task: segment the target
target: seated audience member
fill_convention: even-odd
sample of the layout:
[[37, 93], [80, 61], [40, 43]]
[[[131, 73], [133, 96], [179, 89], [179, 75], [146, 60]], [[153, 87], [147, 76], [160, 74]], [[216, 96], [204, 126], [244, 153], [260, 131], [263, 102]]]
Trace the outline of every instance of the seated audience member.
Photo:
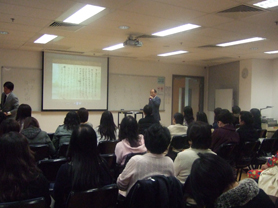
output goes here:
[[97, 135], [97, 140], [98, 144], [100, 141], [114, 141], [118, 139], [118, 130], [114, 122], [113, 115], [110, 111], [104, 111], [102, 114], [100, 121], [100, 125], [95, 128], [95, 131]]
[[16, 120], [12, 119], [6, 119], [1, 123], [0, 128], [0, 136], [1, 136], [6, 133], [8, 133], [12, 131], [19, 132], [20, 130], [20, 126], [18, 122]]
[[132, 157], [121, 174], [119, 176], [117, 180], [117, 184], [120, 190], [128, 193], [131, 188], [136, 182], [138, 180], [145, 179], [149, 177], [157, 175], [172, 176], [174, 175], [173, 165], [173, 161], [168, 157], [163, 155], [163, 153], [167, 148], [170, 142], [171, 137], [169, 131], [166, 127], [163, 127], [159, 124], [155, 124], [150, 127], [146, 130], [145, 138], [146, 146], [148, 150], [148, 153], [141, 155], [136, 155]]
[[90, 126], [85, 124], [81, 124], [80, 126], [74, 129], [71, 136], [69, 145], [68, 156], [71, 161], [68, 163], [62, 165], [59, 170], [57, 175], [56, 180], [54, 187], [54, 193], [55, 207], [62, 208], [66, 206], [66, 200], [68, 196], [71, 191], [83, 191], [95, 188], [99, 188], [105, 185], [108, 185], [112, 183], [112, 178], [108, 168], [102, 160], [97, 150], [97, 143], [96, 134], [94, 130]]
[[215, 108], [214, 111], [214, 121], [212, 127], [213, 129], [217, 129], [218, 128], [217, 119], [217, 118], [219, 114], [222, 109], [218, 107], [219, 108]]
[[138, 123], [139, 127], [139, 134], [144, 134], [145, 130], [151, 126], [151, 125], [155, 123], [159, 123], [159, 121], [158, 121], [153, 117], [152, 112], [152, 107], [149, 105], [145, 105], [143, 109], [143, 112], [145, 117], [140, 119]]
[[262, 129], [261, 126], [261, 114], [260, 110], [256, 108], [252, 108], [250, 111], [251, 115], [252, 113], [253, 119], [253, 125], [255, 129]]
[[24, 126], [22, 132], [21, 130], [21, 134], [25, 136], [30, 144], [47, 144], [49, 147], [49, 151], [51, 155], [54, 155], [56, 151], [55, 152], [55, 148], [51, 140], [46, 132], [41, 130], [38, 121], [33, 117], [27, 117], [24, 121]]
[[239, 115], [241, 110], [239, 106], [236, 105], [232, 107], [233, 120], [233, 124], [235, 128], [236, 126], [236, 129], [239, 124]]
[[18, 201], [40, 197], [44, 197], [47, 205], [49, 207], [51, 200], [49, 192], [49, 183], [46, 178], [42, 175], [41, 171], [37, 168], [35, 160], [33, 154], [30, 149], [28, 143], [27, 139], [22, 135], [17, 132], [10, 132], [0, 137], [0, 177], [0, 203]]
[[85, 108], [80, 108], [77, 112], [78, 115], [80, 120], [80, 124], [86, 124], [91, 126], [92, 127], [93, 127], [92, 123], [88, 122], [89, 114], [88, 110]]
[[218, 124], [219, 128], [215, 129], [212, 134], [212, 142], [211, 147], [212, 151], [216, 152], [217, 154], [218, 148], [219, 148], [221, 144], [233, 142], [235, 143], [239, 143], [240, 140], [239, 137], [238, 133], [237, 133], [235, 128], [232, 123], [233, 119], [233, 117], [231, 113], [226, 109], [222, 109], [218, 116], [217, 121], [218, 119]]
[[19, 123], [20, 127], [20, 132], [23, 128], [25, 118], [30, 117], [31, 117], [32, 111], [31, 107], [27, 104], [23, 104], [19, 105], [17, 112], [16, 119], [16, 121]]
[[187, 129], [188, 127], [183, 125], [183, 119], [184, 119], [182, 114], [180, 113], [176, 113], [174, 114], [173, 123], [175, 125], [170, 125], [168, 128], [170, 132], [171, 136], [172, 137], [178, 135], [185, 135], [187, 133]]
[[120, 123], [119, 137], [119, 141], [121, 142], [118, 142], [115, 148], [116, 162], [117, 164], [124, 165], [126, 156], [130, 153], [142, 153], [147, 151], [146, 146], [145, 148], [144, 136], [140, 134], [138, 134], [138, 126], [137, 122], [134, 117], [130, 116], [128, 116], [123, 118], [121, 124]]
[[185, 125], [187, 126], [192, 122], [194, 121], [193, 110], [191, 106], [185, 106], [184, 109], [183, 113], [185, 121]]
[[238, 129], [237, 130], [238, 133], [240, 138], [240, 143], [243, 144], [247, 141], [256, 141], [260, 138], [258, 138], [258, 134], [256, 130], [253, 126], [253, 118], [250, 112], [246, 111], [241, 111], [240, 113], [239, 120], [240, 128]]
[[69, 142], [73, 129], [77, 127], [80, 123], [80, 121], [78, 115], [75, 111], [69, 111], [66, 116], [64, 120], [64, 124], [63, 125], [59, 125], [54, 134], [53, 139], [52, 141], [56, 149], [57, 151], [61, 145], [66, 142]]
[[206, 113], [202, 112], [197, 112], [196, 117], [196, 121], [200, 121], [208, 124], [208, 121]]
[[[215, 208], [228, 208], [232, 207], [253, 208], [263, 208], [261, 207], [273, 208], [275, 207], [273, 203], [265, 192], [259, 188], [256, 182], [252, 179], [244, 179], [237, 183], [234, 174], [233, 169], [225, 160], [218, 156], [213, 154], [200, 154], [200, 158], [196, 159], [193, 164], [190, 175], [186, 183], [186, 187], [191, 189], [191, 194], [193, 198], [197, 203], [198, 207]], [[187, 189], [184, 191], [187, 193]]]
[[190, 173], [193, 162], [198, 158], [199, 158], [198, 153], [208, 153], [215, 154], [214, 152], [209, 149], [209, 148], [211, 144], [211, 127], [207, 124], [203, 122], [197, 121], [199, 122], [194, 122], [190, 124], [187, 133], [188, 138], [191, 145], [191, 147], [179, 153], [178, 154], [174, 162], [174, 170], [176, 178], [182, 183], [184, 183]]

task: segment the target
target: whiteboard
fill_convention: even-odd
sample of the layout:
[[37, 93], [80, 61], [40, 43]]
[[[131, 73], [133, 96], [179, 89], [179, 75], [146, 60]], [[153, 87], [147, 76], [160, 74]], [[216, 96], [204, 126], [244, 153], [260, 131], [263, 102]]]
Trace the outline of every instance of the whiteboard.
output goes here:
[[130, 75], [124, 74], [115, 74], [111, 73], [113, 74], [109, 74], [109, 93], [108, 108], [110, 111], [131, 110], [129, 111], [135, 110], [137, 111], [143, 108], [149, 101], [150, 89], [157, 89], [157, 96], [161, 98], [160, 110], [165, 110], [165, 77], [151, 76]]
[[216, 89], [215, 92], [215, 108], [219, 107], [223, 109], [227, 109], [227, 110], [231, 111], [233, 104], [233, 89]]
[[31, 106], [33, 112], [34, 111], [40, 111], [41, 109], [41, 103], [42, 81], [42, 69], [24, 68], [10, 67], [2, 66], [1, 69], [1, 87], [7, 81], [11, 81], [14, 85], [14, 91], [13, 89], [14, 94], [18, 97], [19, 101], [19, 104], [27, 104]]

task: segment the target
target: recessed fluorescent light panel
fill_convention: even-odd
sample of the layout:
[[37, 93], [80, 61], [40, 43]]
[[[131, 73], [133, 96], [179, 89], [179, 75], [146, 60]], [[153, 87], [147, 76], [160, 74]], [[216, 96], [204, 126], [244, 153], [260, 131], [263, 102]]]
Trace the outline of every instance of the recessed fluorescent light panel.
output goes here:
[[164, 56], [162, 57], [175, 55], [186, 53], [188, 53], [188, 51], [184, 51], [180, 50], [178, 51], [176, 51], [162, 54], [158, 54], [157, 56]]
[[267, 0], [265, 1], [259, 2], [255, 4], [252, 5], [254, 5], [265, 9], [274, 7], [278, 6], [278, 0]]
[[52, 40], [56, 38], [58, 36], [54, 35], [45, 34], [39, 38], [38, 39], [34, 41], [34, 43], [45, 44]]
[[194, 29], [200, 27], [199, 25], [191, 24], [187, 24], [183, 25], [173, 28], [165, 30], [160, 32], [154, 33], [152, 35], [158, 36], [162, 36], [161, 37], [170, 35], [181, 32]]
[[278, 53], [278, 50], [274, 51], [270, 51], [266, 52], [263, 53], [270, 54], [274, 54]]
[[224, 47], [236, 45], [247, 43], [252, 42], [258, 41], [265, 40], [265, 38], [258, 37], [254, 37], [252, 38], [246, 39], [235, 41], [225, 43], [217, 44], [216, 46]]
[[102, 7], [87, 4], [79, 10], [63, 21], [64, 22], [76, 24], [79, 24], [84, 21], [97, 14], [106, 8]]
[[123, 43], [121, 43], [119, 44], [108, 47], [102, 49], [105, 50], [111, 51], [119, 49], [124, 47]]

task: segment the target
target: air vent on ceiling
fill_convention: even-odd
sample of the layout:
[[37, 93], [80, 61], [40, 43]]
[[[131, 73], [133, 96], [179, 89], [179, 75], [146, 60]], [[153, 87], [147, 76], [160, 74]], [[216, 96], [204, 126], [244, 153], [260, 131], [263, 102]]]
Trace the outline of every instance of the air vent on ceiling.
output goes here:
[[223, 16], [235, 19], [239, 19], [251, 16], [257, 14], [259, 14], [264, 11], [265, 10], [263, 10], [249, 6], [245, 5], [240, 5], [235, 7], [233, 7], [219, 12], [216, 14]]
[[79, 25], [68, 23], [62, 22], [58, 22], [56, 21], [52, 23], [49, 26], [49, 28], [53, 28], [62, 30], [75, 31], [79, 30], [80, 28], [84, 27], [83, 25]]

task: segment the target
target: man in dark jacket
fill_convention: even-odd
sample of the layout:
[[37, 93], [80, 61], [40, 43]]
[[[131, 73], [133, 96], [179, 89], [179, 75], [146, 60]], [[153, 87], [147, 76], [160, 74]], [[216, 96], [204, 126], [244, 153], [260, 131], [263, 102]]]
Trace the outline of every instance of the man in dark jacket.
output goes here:
[[153, 124], [156, 123], [158, 123], [158, 121], [153, 117], [152, 112], [152, 107], [149, 105], [145, 105], [143, 109], [143, 112], [145, 116], [145, 118], [140, 119], [138, 123], [139, 125], [139, 134], [144, 134], [144, 131]]

